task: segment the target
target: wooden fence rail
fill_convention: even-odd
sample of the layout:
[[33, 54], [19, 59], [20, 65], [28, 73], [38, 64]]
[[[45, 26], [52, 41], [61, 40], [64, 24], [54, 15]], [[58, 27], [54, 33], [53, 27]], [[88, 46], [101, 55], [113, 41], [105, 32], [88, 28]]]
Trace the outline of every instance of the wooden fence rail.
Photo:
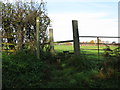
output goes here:
[[[78, 27], [78, 21], [76, 20], [72, 20], [73, 35], [73, 40], [59, 41], [54, 42], [53, 34], [53, 30], [51, 27], [49, 30], [49, 41], [44, 44], [50, 44], [51, 50], [51, 52], [54, 52], [54, 44], [57, 43], [62, 43], [73, 42], [74, 52], [75, 55], [79, 55], [80, 53], [80, 45], [85, 44], [93, 44], [91, 43], [82, 43], [78, 40], [81, 38], [96, 38], [97, 40], [96, 46], [97, 45], [98, 46], [97, 49], [94, 50], [98, 50], [98, 56], [100, 54], [99, 51], [100, 49], [101, 51], [100, 46], [101, 44], [108, 45], [116, 45], [120, 46], [120, 43], [110, 44], [103, 43], [99, 42], [99, 38], [120, 38], [120, 37], [110, 36], [79, 36]], [[38, 33], [39, 29], [38, 26], [39, 28], [39, 23], [38, 22], [39, 18], [37, 18], [36, 23], [36, 27], [37, 33], [36, 31], [37, 36], [36, 39], [37, 39], [36, 43], [37, 47], [37, 56], [39, 60], [40, 56], [39, 57], [40, 53], [40, 50], [39, 49], [40, 45], [39, 40], [39, 31]], [[7, 44], [2, 44], [5, 45], [9, 45]]]

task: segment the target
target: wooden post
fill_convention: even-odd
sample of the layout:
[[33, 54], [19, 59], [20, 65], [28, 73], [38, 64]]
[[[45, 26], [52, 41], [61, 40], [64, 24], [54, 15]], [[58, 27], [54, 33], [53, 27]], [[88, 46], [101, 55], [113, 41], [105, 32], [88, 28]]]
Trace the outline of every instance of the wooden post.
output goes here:
[[[120, 0], [118, 3], [118, 37], [120, 37]], [[120, 38], [118, 38], [118, 49], [120, 46]]]
[[40, 42], [39, 39], [40, 41], [39, 36], [39, 17], [36, 17], [36, 41], [37, 53], [37, 59], [40, 59]]
[[[2, 90], [2, 37], [0, 37], [0, 89]], [[2, 36], [1, 30], [0, 32], [0, 36]], [[2, 26], [1, 22], [0, 20], [0, 26], [1, 24]], [[1, 20], [2, 20], [2, 19], [1, 18]], [[1, 26], [0, 27], [1, 29]]]
[[72, 20], [73, 33], [74, 46], [74, 53], [76, 56], [80, 54], [80, 49], [79, 38], [78, 25], [78, 21], [76, 20]]
[[97, 37], [97, 41], [98, 47], [98, 59], [99, 57], [99, 37]]
[[54, 44], [53, 33], [53, 29], [50, 28], [49, 31], [49, 36], [50, 48], [50, 52], [54, 52]]
[[18, 28], [18, 33], [17, 31], [18, 35], [17, 37], [18, 41], [17, 46], [17, 50], [20, 51], [22, 50], [22, 43], [23, 45], [22, 37], [23, 39], [22, 35], [22, 31], [21, 27], [23, 26], [19, 25]]

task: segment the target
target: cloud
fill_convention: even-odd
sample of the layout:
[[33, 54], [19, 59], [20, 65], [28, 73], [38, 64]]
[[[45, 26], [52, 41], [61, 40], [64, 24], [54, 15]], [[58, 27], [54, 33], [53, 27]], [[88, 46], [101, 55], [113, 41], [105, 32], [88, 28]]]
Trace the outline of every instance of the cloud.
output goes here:
[[[63, 3], [68, 2], [119, 2], [119, 0], [44, 0], [42, 1], [49, 2], [60, 3], [63, 2], [61, 3], [65, 2]], [[30, 2], [31, 0], [0, 0], [4, 2], [10, 1], [9, 2], [17, 1]], [[40, 2], [42, 0], [33, 0], [32, 1], [36, 1]]]
[[[117, 23], [118, 25], [117, 18], [110, 18], [106, 19], [102, 17], [105, 17], [109, 14], [103, 13], [75, 13], [77, 14], [70, 13], [66, 13], [60, 14], [60, 13], [58, 14], [49, 14], [49, 16], [50, 16], [52, 20], [52, 24], [54, 31], [54, 40], [56, 41], [67, 40], [71, 40], [73, 39], [72, 28], [72, 20], [78, 20], [79, 34], [83, 36], [87, 36], [85, 35], [92, 36], [90, 35], [97, 36], [117, 36], [118, 34], [118, 28]], [[88, 39], [83, 39], [86, 40]]]
[[120, 0], [45, 0], [48, 2], [118, 2]]

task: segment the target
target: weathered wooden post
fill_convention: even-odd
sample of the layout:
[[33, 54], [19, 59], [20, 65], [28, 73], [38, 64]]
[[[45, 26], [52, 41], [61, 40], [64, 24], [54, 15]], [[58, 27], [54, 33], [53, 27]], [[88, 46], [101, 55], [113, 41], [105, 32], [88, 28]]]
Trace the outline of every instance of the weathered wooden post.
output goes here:
[[17, 38], [18, 42], [17, 45], [17, 49], [18, 51], [23, 49], [22, 46], [23, 42], [22, 38], [23, 38], [22, 30], [21, 29], [21, 25], [19, 25], [18, 28], [17, 34], [18, 32]]
[[50, 52], [54, 52], [54, 44], [53, 33], [53, 29], [51, 27], [49, 30], [49, 36], [50, 48]]
[[[0, 52], [0, 88], [2, 90], [2, 52]], [[1, 42], [1, 41], [0, 41]], [[1, 44], [1, 43], [0, 43]], [[0, 49], [1, 50], [1, 49]]]
[[37, 53], [37, 58], [40, 59], [40, 47], [39, 34], [39, 17], [36, 17], [36, 41]]
[[98, 47], [98, 59], [99, 57], [99, 37], [97, 37], [97, 41]]
[[[120, 0], [118, 3], [118, 37], [120, 37]], [[120, 47], [120, 38], [118, 38], [118, 47]]]
[[78, 21], [76, 20], [72, 20], [73, 33], [73, 37], [74, 43], [73, 41], [74, 45], [74, 53], [76, 56], [80, 54], [80, 50], [79, 37], [78, 25]]

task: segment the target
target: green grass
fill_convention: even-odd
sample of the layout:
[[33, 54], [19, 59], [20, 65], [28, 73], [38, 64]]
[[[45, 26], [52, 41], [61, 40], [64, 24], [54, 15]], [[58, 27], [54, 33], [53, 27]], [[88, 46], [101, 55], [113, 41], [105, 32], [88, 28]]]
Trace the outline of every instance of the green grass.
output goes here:
[[73, 52], [74, 50], [73, 46], [71, 45], [55, 45], [54, 47], [56, 52], [60, 52], [67, 51]]
[[[120, 63], [120, 61], [115, 57], [102, 57], [98, 60], [94, 55], [81, 55], [77, 56], [66, 54], [60, 53], [60, 52], [68, 50], [68, 51], [71, 50], [71, 53], [73, 49], [72, 46], [63, 46], [65, 45], [58, 46], [56, 45], [55, 47], [56, 53], [43, 52], [40, 56], [40, 60], [37, 59], [36, 56], [35, 52], [30, 52], [29, 50], [26, 54], [26, 52], [17, 52], [16, 54], [8, 55], [7, 55], [3, 53], [2, 58], [3, 64], [2, 62], [3, 73], [2, 71], [3, 76], [2, 78], [3, 84], [3, 88], [118, 88], [118, 86], [120, 82], [120, 74], [117, 70], [117, 67]], [[100, 69], [103, 68], [103, 70]]]
[[[61, 52], [65, 51], [74, 52], [74, 50], [73, 45], [55, 45], [54, 47], [56, 52]], [[80, 46], [81, 52], [88, 54], [98, 54], [98, 50], [85, 50], [88, 49], [98, 49], [98, 46]], [[110, 46], [110, 49], [113, 50], [118, 47], [116, 46]], [[107, 47], [104, 46], [100, 46], [99, 49], [105, 49]], [[100, 54], [103, 54], [105, 52], [103, 50], [99, 50]]]

